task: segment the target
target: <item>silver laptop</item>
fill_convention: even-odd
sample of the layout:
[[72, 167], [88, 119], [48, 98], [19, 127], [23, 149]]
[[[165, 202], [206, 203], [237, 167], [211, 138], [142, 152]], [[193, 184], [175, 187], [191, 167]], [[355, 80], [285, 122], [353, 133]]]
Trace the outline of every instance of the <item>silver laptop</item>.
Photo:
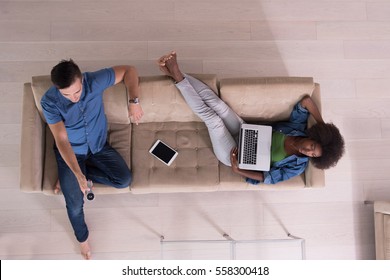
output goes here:
[[270, 171], [271, 154], [272, 126], [259, 125], [247, 124], [242, 124], [240, 132], [238, 152], [238, 161], [240, 170], [241, 169], [263, 171]]

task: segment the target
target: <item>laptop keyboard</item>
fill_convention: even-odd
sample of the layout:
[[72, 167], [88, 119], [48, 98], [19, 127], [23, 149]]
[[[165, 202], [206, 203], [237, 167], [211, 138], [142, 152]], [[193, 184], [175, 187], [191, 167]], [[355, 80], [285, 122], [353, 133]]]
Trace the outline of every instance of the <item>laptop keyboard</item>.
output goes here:
[[246, 164], [256, 164], [257, 156], [257, 144], [258, 132], [259, 131], [255, 130], [246, 129], [245, 131], [245, 135], [243, 145], [244, 152], [243, 153], [243, 163]]

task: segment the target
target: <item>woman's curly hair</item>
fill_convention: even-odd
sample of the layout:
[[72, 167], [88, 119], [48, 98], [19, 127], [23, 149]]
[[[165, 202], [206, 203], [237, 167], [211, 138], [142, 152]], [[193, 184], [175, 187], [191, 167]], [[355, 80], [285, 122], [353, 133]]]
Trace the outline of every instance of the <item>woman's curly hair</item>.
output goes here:
[[322, 169], [327, 169], [336, 165], [339, 160], [343, 155], [345, 150], [345, 145], [344, 140], [338, 128], [332, 123], [317, 123], [308, 129], [307, 133], [309, 138], [315, 141], [322, 146], [322, 156], [318, 157], [311, 158], [312, 162], [317, 168]]

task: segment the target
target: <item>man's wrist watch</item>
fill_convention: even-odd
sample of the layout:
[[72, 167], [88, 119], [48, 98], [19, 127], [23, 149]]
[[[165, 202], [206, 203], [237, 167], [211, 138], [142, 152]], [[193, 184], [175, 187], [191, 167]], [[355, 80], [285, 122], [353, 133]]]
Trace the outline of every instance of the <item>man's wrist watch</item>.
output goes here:
[[129, 103], [138, 104], [139, 104], [139, 100], [138, 97], [133, 98], [129, 99]]

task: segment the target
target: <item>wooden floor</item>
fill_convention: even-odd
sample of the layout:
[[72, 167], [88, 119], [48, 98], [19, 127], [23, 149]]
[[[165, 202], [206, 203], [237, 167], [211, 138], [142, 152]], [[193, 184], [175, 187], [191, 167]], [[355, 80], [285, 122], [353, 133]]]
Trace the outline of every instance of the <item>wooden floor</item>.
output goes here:
[[87, 221], [91, 232], [91, 243], [95, 259], [160, 259], [160, 234], [168, 240], [208, 239], [221, 239], [221, 233], [225, 232], [236, 239], [284, 238], [286, 230], [306, 240], [306, 258], [311, 259], [371, 259], [375, 257], [372, 206], [363, 205], [363, 200], [390, 200], [390, 2], [386, 0], [191, 0], [102, 0], [74, 1], [68, 0], [38, 1], [0, 0], [0, 259], [80, 259], [77, 245], [67, 218], [62, 197], [50, 197], [39, 194], [27, 194], [19, 192], [20, 135], [22, 84], [31, 80], [31, 76], [48, 74], [52, 66], [64, 58], [72, 58], [86, 71], [117, 64], [131, 64], [137, 67], [141, 75], [152, 75], [160, 73], [153, 62], [156, 58], [171, 50], [177, 50], [184, 72], [216, 73], [220, 77], [249, 76], [312, 76], [322, 89], [324, 119], [339, 126], [346, 140], [347, 152], [336, 168], [326, 172], [326, 188], [309, 190], [133, 195], [129, 194], [100, 196], [86, 206]]

